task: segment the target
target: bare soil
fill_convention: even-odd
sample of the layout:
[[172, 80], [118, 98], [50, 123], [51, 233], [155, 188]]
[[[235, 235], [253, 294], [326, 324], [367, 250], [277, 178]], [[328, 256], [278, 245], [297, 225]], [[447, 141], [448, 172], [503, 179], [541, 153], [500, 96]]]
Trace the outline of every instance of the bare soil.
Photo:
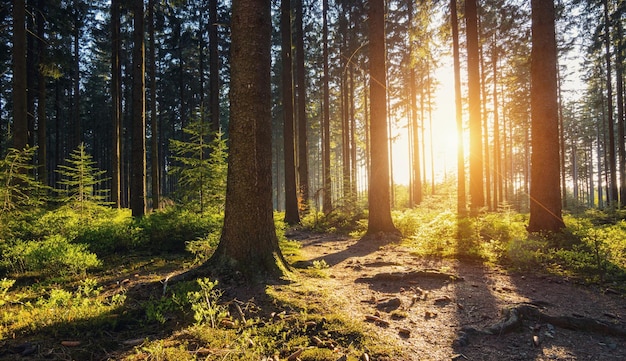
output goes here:
[[400, 360], [626, 360], [626, 337], [605, 335], [601, 332], [560, 328], [539, 319], [527, 319], [513, 332], [492, 335], [464, 332], [470, 328], [482, 330], [500, 322], [502, 311], [516, 305], [528, 303], [539, 307], [544, 314], [594, 320], [617, 329], [625, 330], [626, 305], [624, 295], [599, 285], [589, 285], [555, 276], [519, 274], [477, 262], [443, 259], [426, 259], [412, 255], [407, 247], [375, 240], [363, 241], [336, 236], [292, 232], [289, 236], [301, 241], [304, 260], [299, 266], [312, 266], [314, 261], [325, 261], [328, 265], [328, 278], [321, 281], [328, 292], [345, 304], [345, 312], [352, 318], [363, 321], [366, 328], [400, 350]]

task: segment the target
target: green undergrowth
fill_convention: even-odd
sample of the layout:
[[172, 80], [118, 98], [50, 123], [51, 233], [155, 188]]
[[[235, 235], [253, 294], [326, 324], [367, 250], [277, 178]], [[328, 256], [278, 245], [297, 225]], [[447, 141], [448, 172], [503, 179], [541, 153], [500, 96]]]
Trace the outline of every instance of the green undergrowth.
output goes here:
[[626, 277], [626, 221], [616, 214], [609, 214], [596, 210], [575, 215], [565, 214], [564, 218], [566, 227], [560, 234], [529, 234], [526, 230], [528, 215], [519, 213], [506, 206], [495, 212], [485, 212], [475, 217], [458, 218], [453, 207], [433, 206], [432, 202], [414, 209], [394, 212], [394, 222], [404, 235], [404, 243], [410, 247], [415, 255], [426, 257], [472, 259], [490, 264], [497, 264], [513, 270], [524, 272], [538, 272], [578, 278], [590, 282], [612, 282], [618, 287]]

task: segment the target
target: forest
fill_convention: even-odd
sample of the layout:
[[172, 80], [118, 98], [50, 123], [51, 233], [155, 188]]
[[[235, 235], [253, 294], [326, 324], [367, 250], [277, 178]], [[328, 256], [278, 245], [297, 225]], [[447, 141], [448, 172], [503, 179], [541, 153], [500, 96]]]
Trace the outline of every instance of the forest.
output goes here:
[[626, 360], [626, 103], [624, 86], [626, 3], [616, 0], [127, 0], [14, 0], [0, 5], [0, 360], [211, 360], [316, 361], [509, 360]]

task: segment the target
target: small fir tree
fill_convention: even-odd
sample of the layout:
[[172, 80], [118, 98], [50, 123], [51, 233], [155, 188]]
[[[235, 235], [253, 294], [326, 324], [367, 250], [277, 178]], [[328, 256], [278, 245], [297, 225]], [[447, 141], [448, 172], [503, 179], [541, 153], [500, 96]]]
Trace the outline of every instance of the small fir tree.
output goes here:
[[225, 198], [227, 163], [227, 145], [222, 133], [212, 134], [209, 125], [197, 119], [182, 130], [189, 136], [188, 141], [176, 140], [169, 140], [174, 159], [178, 165], [173, 167], [172, 172], [178, 177], [179, 189], [177, 193], [177, 198], [185, 206], [203, 213], [209, 209], [223, 209]]
[[57, 183], [62, 187], [56, 191], [59, 193], [61, 203], [76, 207], [80, 210], [84, 210], [88, 205], [102, 205], [106, 204], [106, 197], [107, 191], [98, 187], [106, 180], [103, 176], [106, 172], [95, 167], [96, 163], [93, 159], [91, 155], [86, 152], [83, 142], [71, 153], [69, 158], [65, 160], [66, 165], [60, 165], [57, 171], [60, 175], [62, 179]]
[[47, 187], [42, 183], [36, 180], [33, 175], [35, 170], [32, 160], [37, 149], [36, 147], [27, 147], [22, 150], [11, 148], [7, 151], [7, 154], [4, 159], [0, 159], [0, 199], [2, 199], [2, 206], [0, 213], [4, 215], [10, 212], [14, 215], [23, 211], [39, 207], [45, 203], [46, 199]]

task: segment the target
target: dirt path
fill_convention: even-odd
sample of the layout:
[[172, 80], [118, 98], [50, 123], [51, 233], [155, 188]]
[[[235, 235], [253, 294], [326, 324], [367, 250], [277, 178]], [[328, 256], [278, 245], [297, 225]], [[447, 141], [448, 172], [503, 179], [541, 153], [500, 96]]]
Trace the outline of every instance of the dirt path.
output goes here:
[[[411, 256], [408, 248], [398, 245], [378, 246], [350, 239], [330, 236], [295, 233], [290, 236], [301, 241], [305, 265], [324, 260], [329, 266], [329, 278], [322, 281], [329, 292], [345, 302], [347, 313], [355, 319], [363, 320], [372, 332], [380, 335], [402, 350], [401, 360], [626, 360], [626, 339], [583, 331], [574, 331], [555, 327], [540, 320], [525, 321], [522, 329], [503, 335], [467, 335], [462, 332], [463, 327], [484, 328], [499, 322], [502, 309], [524, 302], [532, 303], [541, 307], [545, 314], [593, 318], [626, 329], [626, 303], [623, 296], [606, 292], [598, 287], [579, 285], [562, 278], [517, 275], [481, 264], [448, 260], [428, 260]], [[365, 320], [378, 316], [382, 321]]]

